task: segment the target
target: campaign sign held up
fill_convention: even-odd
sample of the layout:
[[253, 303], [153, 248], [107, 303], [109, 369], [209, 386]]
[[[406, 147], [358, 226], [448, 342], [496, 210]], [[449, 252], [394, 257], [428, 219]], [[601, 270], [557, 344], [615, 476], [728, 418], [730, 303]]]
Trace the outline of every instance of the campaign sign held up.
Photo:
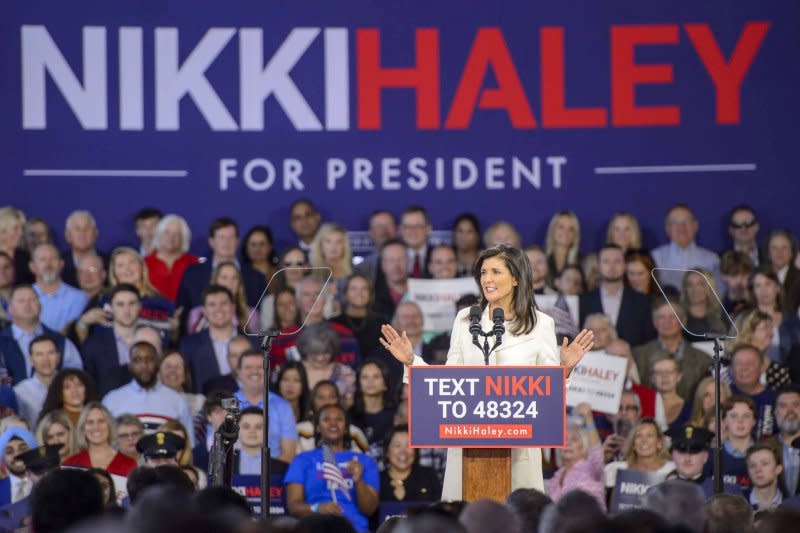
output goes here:
[[[246, 498], [251, 507], [254, 516], [261, 517], [261, 503], [260, 476], [256, 475], [233, 475], [231, 489]], [[272, 474], [270, 485], [270, 512], [271, 516], [286, 515], [286, 510], [285, 497], [283, 483], [283, 474]]]
[[563, 366], [415, 366], [409, 368], [409, 444], [413, 447], [508, 448], [563, 447], [565, 440], [565, 376]]

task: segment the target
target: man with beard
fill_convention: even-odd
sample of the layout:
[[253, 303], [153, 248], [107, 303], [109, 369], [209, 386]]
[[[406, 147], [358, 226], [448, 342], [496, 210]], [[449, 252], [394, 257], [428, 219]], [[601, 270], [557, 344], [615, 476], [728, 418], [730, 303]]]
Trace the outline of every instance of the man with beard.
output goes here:
[[778, 391], [775, 407], [775, 415], [779, 433], [769, 440], [776, 448], [782, 452], [782, 463], [784, 470], [783, 483], [784, 481], [783, 491], [788, 498], [800, 494], [800, 449], [792, 446], [792, 442], [800, 438], [800, 385], [793, 384]]
[[4, 506], [21, 500], [27, 497], [30, 493], [32, 486], [30, 479], [28, 479], [25, 465], [19, 456], [30, 449], [37, 446], [35, 436], [26, 429], [19, 427], [11, 427], [0, 436], [0, 453], [2, 453], [2, 463], [9, 475], [0, 481], [0, 506]]
[[41, 244], [33, 251], [29, 269], [36, 275], [36, 282], [33, 286], [41, 302], [41, 320], [46, 326], [63, 333], [69, 323], [78, 319], [81, 315], [88, 301], [88, 297], [80, 290], [62, 281], [61, 274], [64, 267], [64, 263], [56, 247], [51, 244]]
[[193, 439], [193, 425], [191, 413], [188, 403], [180, 394], [160, 383], [157, 378], [158, 370], [158, 356], [155, 348], [147, 342], [138, 342], [131, 347], [130, 354], [129, 371], [133, 378], [129, 383], [110, 392], [103, 398], [103, 403], [116, 418], [126, 412], [134, 414], [142, 420], [146, 429], [154, 430], [162, 423], [170, 419], [176, 419], [184, 425], [191, 440]]
[[580, 296], [580, 323], [584, 323], [587, 316], [594, 313], [603, 313], [608, 316], [616, 329], [619, 337], [635, 347], [654, 339], [656, 335], [651, 320], [651, 303], [648, 297], [624, 285], [625, 261], [621, 248], [612, 244], [606, 244], [598, 253], [601, 277], [600, 287]]

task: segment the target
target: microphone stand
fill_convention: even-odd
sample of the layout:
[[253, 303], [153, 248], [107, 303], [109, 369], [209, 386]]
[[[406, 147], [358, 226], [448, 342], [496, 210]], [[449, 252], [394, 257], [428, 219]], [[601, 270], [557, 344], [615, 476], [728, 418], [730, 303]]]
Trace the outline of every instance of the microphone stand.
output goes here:
[[270, 491], [271, 471], [270, 467], [271, 453], [269, 442], [269, 405], [268, 401], [269, 395], [270, 373], [270, 355], [272, 340], [280, 334], [280, 331], [272, 330], [258, 332], [262, 338], [261, 347], [263, 354], [264, 381], [263, 404], [262, 410], [263, 414], [263, 438], [261, 460], [260, 500], [261, 506], [261, 519], [269, 519], [271, 514], [269, 501], [270, 499]]
[[714, 355], [713, 360], [715, 391], [715, 446], [713, 454], [713, 464], [714, 494], [721, 494], [723, 491], [723, 485], [721, 461], [722, 444], [721, 413], [721, 396], [720, 392], [721, 370], [722, 339], [726, 338], [726, 335], [717, 333], [705, 333], [703, 337], [714, 342]]
[[[721, 461], [722, 446], [721, 431], [721, 409], [720, 402], [721, 396], [720, 392], [721, 370], [722, 339], [729, 339], [738, 337], [738, 328], [725, 309], [714, 288], [709, 285], [704, 275], [696, 270], [688, 269], [655, 268], [649, 273], [684, 331], [692, 335], [698, 336], [714, 342], [714, 354], [713, 359], [715, 394], [715, 447], [712, 460], [713, 461], [714, 494], [721, 494], [723, 490], [723, 485]], [[694, 272], [703, 278], [736, 332], [734, 336], [714, 332], [701, 334], [691, 332], [675, 310], [672, 303], [659, 282], [655, 274], [660, 271], [672, 271], [685, 273]]]
[[[485, 366], [489, 366], [489, 356], [502, 342], [501, 337], [493, 330], [486, 332], [481, 329], [481, 330], [478, 334], [473, 336], [473, 344], [482, 350], [484, 357]], [[489, 347], [488, 338], [490, 337], [495, 337], [495, 342], [493, 346]], [[482, 346], [478, 340], [478, 335], [483, 336], [484, 341]]]

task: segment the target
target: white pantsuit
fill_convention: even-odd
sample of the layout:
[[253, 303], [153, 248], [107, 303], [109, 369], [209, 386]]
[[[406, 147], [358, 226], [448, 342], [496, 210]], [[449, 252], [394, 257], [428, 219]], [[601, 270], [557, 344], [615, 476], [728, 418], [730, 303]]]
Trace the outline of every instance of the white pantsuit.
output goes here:
[[[502, 344], [489, 357], [489, 365], [517, 365], [560, 366], [560, 357], [556, 339], [553, 319], [546, 314], [536, 311], [537, 322], [535, 328], [529, 333], [516, 336], [510, 333], [511, 322], [507, 321]], [[484, 365], [483, 351], [472, 343], [472, 338], [469, 332], [469, 308], [459, 311], [454, 322], [446, 365]], [[533, 488], [544, 492], [541, 452], [540, 448], [515, 448], [511, 450], [512, 470], [511, 489], [524, 488]], [[442, 500], [462, 500], [462, 449], [449, 447], [443, 487]], [[481, 326], [484, 331], [490, 330], [493, 326], [487, 305], [481, 317]], [[424, 360], [415, 354], [413, 365], [425, 365]]]

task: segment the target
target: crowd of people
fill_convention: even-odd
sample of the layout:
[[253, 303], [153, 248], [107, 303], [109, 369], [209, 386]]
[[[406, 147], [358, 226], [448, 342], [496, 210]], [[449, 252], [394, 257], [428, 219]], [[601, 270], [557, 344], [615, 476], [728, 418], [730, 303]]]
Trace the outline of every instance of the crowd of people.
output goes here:
[[[588, 530], [660, 531], [669, 526], [701, 531], [747, 531], [756, 523], [771, 532], [800, 501], [800, 255], [792, 232], [774, 228], [763, 236], [756, 211], [744, 205], [732, 208], [726, 220], [731, 247], [718, 253], [696, 244], [699, 220], [688, 205], [675, 205], [664, 215], [665, 245], [643, 250], [639, 221], [627, 212], [611, 216], [604, 245], [586, 254], [576, 213], [561, 211], [551, 217], [544, 246], [522, 242], [520, 228], [499, 220], [485, 227], [469, 212], [454, 219], [450, 242], [431, 242], [432, 225], [425, 208], [410, 206], [397, 215], [383, 209], [370, 214], [368, 232], [375, 251], [355, 257], [345, 227], [325, 220], [309, 200], [297, 200], [290, 208], [290, 224], [298, 242], [277, 251], [270, 227], [240, 228], [232, 217], [215, 218], [208, 227], [209, 254], [202, 258], [190, 251], [191, 231], [183, 217], [147, 207], [134, 216], [135, 243], [106, 251], [97, 248], [99, 229], [90, 211], [76, 210], [65, 220], [63, 250], [47, 223], [12, 207], [0, 208], [0, 519], [11, 530], [32, 519], [34, 531], [61, 530], [68, 521], [97, 515], [135, 525], [149, 524], [175, 500], [200, 511], [175, 520], [222, 519], [211, 511], [247, 509], [246, 501], [206, 487], [211, 444], [228, 411], [226, 399], [237, 398], [240, 430], [234, 458], [234, 475], [260, 475], [265, 400], [269, 406], [268, 443], [274, 471], [281, 473], [286, 513], [300, 521], [274, 521], [270, 527], [285, 531], [348, 530], [432, 531], [443, 524], [455, 531], [558, 531], [579, 518]], [[502, 243], [525, 250], [537, 295], [545, 295], [559, 337], [573, 338], [583, 326], [594, 333], [594, 350], [627, 359], [627, 378], [617, 413], [600, 413], [584, 402], [568, 411], [566, 448], [544, 451], [546, 493], [518, 489], [504, 505], [488, 502], [440, 502], [446, 455], [442, 449], [409, 449], [403, 366], [380, 345], [382, 324], [406, 333], [416, 353], [431, 365], [447, 362], [450, 332], [428, 329], [422, 307], [408, 293], [409, 280], [473, 277], [473, 265], [483, 249]], [[713, 495], [712, 470], [716, 403], [707, 333], [726, 334], [721, 389], [723, 494]], [[647, 474], [649, 487], [637, 510], [626, 510], [614, 488], [638, 473]], [[275, 332], [267, 377], [257, 332]], [[478, 286], [473, 293], [453, 295], [459, 310], [478, 302]], [[405, 508], [410, 517], [383, 522], [384, 510]], [[63, 494], [65, 504], [50, 508], [42, 503]], [[95, 487], [102, 501], [93, 506]], [[74, 511], [81, 500], [86, 513]]]

